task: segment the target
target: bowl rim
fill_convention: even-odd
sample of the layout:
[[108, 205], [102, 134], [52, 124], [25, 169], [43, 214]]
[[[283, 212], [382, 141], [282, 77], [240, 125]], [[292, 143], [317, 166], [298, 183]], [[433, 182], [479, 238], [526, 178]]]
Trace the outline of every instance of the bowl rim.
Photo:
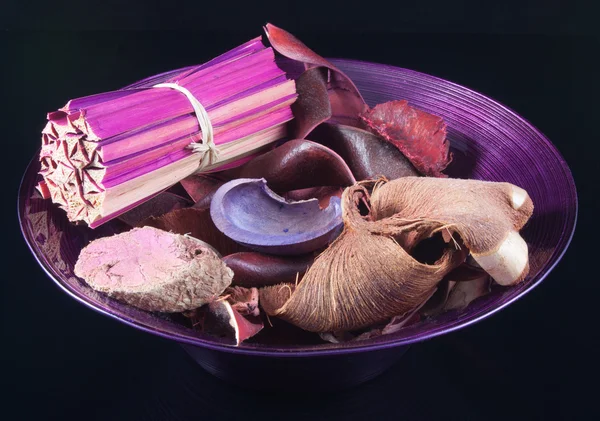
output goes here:
[[339, 58], [327, 58], [334, 63], [353, 65], [360, 64], [380, 67], [393, 71], [401, 71], [465, 90], [490, 102], [506, 111], [514, 118], [526, 124], [545, 144], [556, 156], [573, 189], [574, 195], [572, 227], [562, 249], [554, 258], [553, 262], [540, 274], [537, 280], [503, 303], [480, 314], [453, 325], [403, 339], [391, 339], [386, 341], [362, 345], [355, 344], [346, 348], [343, 343], [334, 348], [307, 350], [290, 350], [262, 348], [246, 348], [212, 342], [198, 338], [194, 340], [172, 332], [163, 332], [111, 312], [88, 301], [86, 297], [72, 290], [53, 274], [43, 261], [35, 248], [27, 238], [25, 224], [21, 210], [22, 193], [26, 176], [32, 166], [36, 164], [39, 151], [32, 157], [21, 178], [17, 198], [17, 214], [21, 233], [28, 247], [38, 264], [50, 279], [62, 290], [81, 304], [101, 314], [139, 330], [183, 344], [206, 348], [211, 350], [252, 356], [285, 358], [290, 357], [313, 357], [343, 355], [401, 347], [428, 340], [468, 327], [490, 317], [526, 295], [544, 281], [561, 260], [571, 244], [577, 224], [579, 209], [579, 202], [576, 186], [572, 172], [563, 156], [555, 145], [538, 129], [526, 119], [505, 105], [464, 85], [459, 84], [425, 73], [392, 65], [362, 60]]

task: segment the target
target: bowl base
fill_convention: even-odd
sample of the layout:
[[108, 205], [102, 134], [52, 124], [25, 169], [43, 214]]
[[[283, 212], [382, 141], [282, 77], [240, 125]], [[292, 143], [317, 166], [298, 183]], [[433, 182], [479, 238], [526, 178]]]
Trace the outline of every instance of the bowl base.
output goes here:
[[382, 374], [402, 357], [409, 347], [408, 346], [343, 355], [306, 357], [273, 357], [228, 353], [187, 345], [182, 345], [188, 354], [205, 370], [220, 379], [246, 389], [280, 391], [285, 390], [286, 392], [301, 391], [321, 392], [336, 391], [357, 386]]

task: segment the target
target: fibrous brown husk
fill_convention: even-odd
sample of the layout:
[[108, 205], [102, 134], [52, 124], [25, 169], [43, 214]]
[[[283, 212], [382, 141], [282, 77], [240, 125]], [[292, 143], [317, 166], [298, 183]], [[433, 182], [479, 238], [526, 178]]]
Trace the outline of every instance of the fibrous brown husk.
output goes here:
[[[531, 200], [525, 191], [511, 184], [466, 180], [413, 177], [407, 177], [391, 181], [363, 182], [346, 189], [342, 197], [344, 232], [319, 256], [298, 285], [286, 284], [261, 289], [261, 304], [267, 314], [280, 317], [308, 331], [319, 332], [351, 331], [360, 329], [410, 311], [430, 297], [437, 284], [453, 269], [464, 262], [469, 248], [481, 266], [500, 283], [513, 283], [523, 279], [527, 271], [527, 250], [522, 248], [524, 242], [517, 232], [525, 223], [531, 214], [533, 207]], [[438, 260], [431, 264], [422, 263], [409, 254], [416, 244], [444, 230], [448, 243]], [[358, 205], [364, 198], [371, 204], [368, 216], [361, 215]], [[368, 187], [374, 187], [369, 201]]]
[[323, 333], [319, 334], [323, 340], [334, 343], [341, 343], [351, 341], [358, 341], [365, 340], [380, 336], [394, 333], [408, 326], [412, 325], [420, 320], [420, 316], [419, 311], [430, 299], [435, 293], [436, 295], [438, 290], [434, 289], [424, 302], [405, 314], [395, 316], [386, 322], [371, 327], [367, 330], [361, 333], [353, 332], [337, 332]]
[[274, 315], [291, 297], [295, 289], [296, 285], [292, 283], [281, 283], [281, 284], [260, 288], [259, 293], [259, 299], [260, 305], [267, 314]]
[[[357, 202], [369, 194], [363, 186], [356, 185], [345, 190], [342, 199], [343, 215], [345, 230], [315, 261], [291, 295], [291, 288], [286, 288], [282, 285], [261, 289], [261, 302], [267, 314], [278, 316], [306, 330], [316, 332], [347, 331], [359, 329], [409, 311], [425, 300], [445, 274], [464, 260], [466, 254], [449, 247], [434, 265], [422, 264], [409, 255], [392, 237], [377, 234], [376, 222], [365, 221], [358, 210]], [[283, 302], [281, 306], [271, 305]], [[285, 302], [286, 293], [290, 298]]]
[[529, 272], [527, 245], [518, 232], [530, 218], [533, 212], [533, 203], [526, 191], [510, 183], [489, 182], [476, 180], [446, 179], [415, 177], [408, 177], [380, 184], [375, 188], [371, 198], [371, 209], [373, 218], [378, 221], [383, 232], [392, 235], [401, 234], [410, 229], [415, 233], [412, 238], [403, 238], [404, 245], [409, 248], [420, 239], [429, 237], [437, 232], [441, 232], [452, 237], [459, 236], [470, 251], [473, 258], [500, 285], [511, 285], [522, 281]]

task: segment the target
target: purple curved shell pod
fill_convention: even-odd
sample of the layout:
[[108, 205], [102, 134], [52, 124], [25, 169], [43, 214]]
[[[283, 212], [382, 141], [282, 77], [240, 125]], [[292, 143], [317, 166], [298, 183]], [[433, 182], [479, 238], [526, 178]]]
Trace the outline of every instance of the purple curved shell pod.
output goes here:
[[341, 205], [340, 199], [334, 196], [326, 209], [321, 210], [317, 199], [295, 202], [288, 202], [268, 188], [265, 179], [238, 179], [227, 183], [217, 190], [213, 198], [210, 210], [213, 221], [218, 229], [235, 241], [249, 248], [266, 253], [280, 255], [300, 255], [319, 249], [337, 237], [342, 231]]

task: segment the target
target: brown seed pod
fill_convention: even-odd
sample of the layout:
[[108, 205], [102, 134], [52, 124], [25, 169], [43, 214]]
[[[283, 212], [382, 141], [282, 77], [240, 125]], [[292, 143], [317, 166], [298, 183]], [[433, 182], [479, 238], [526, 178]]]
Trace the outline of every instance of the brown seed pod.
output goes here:
[[[349, 331], [363, 328], [409, 311], [424, 302], [447, 273], [465, 261], [468, 247], [477, 262], [498, 282], [507, 285], [523, 279], [527, 272], [527, 245], [517, 232], [532, 214], [533, 204], [525, 191], [511, 184], [466, 180], [413, 177], [407, 177], [391, 181], [363, 182], [346, 189], [342, 197], [344, 232], [318, 257], [297, 286], [281, 285], [261, 289], [261, 303], [267, 314], [280, 317], [306, 330], [316, 332]], [[409, 254], [421, 241], [441, 232], [447, 244], [434, 264], [424, 264]], [[366, 216], [361, 215], [359, 203], [365, 199], [371, 208]], [[373, 194], [369, 197], [368, 187], [373, 187]]]
[[522, 281], [529, 272], [528, 255], [528, 246], [518, 232], [533, 214], [533, 202], [525, 190], [512, 184], [474, 180], [407, 177], [376, 185], [371, 198], [371, 209], [373, 219], [377, 220], [382, 231], [391, 235], [399, 234], [411, 230], [418, 234], [404, 245], [410, 248], [413, 243], [439, 232], [454, 237], [456, 233], [471, 252], [473, 259], [500, 285], [511, 285]]
[[[390, 236], [377, 234], [377, 222], [365, 220], [358, 209], [358, 202], [369, 195], [363, 186], [356, 185], [345, 190], [342, 197], [344, 232], [316, 260], [292, 294], [289, 287], [275, 286], [261, 290], [261, 302], [267, 314], [280, 317], [306, 330], [315, 332], [346, 331], [359, 329], [407, 312], [424, 301], [444, 275], [464, 260], [465, 253], [450, 246], [434, 264], [429, 265], [418, 262]], [[286, 293], [289, 299], [274, 311], [270, 303], [281, 303]]]
[[255, 252], [241, 252], [225, 256], [223, 260], [227, 266], [233, 270], [234, 274], [232, 285], [249, 288], [254, 287], [260, 287], [278, 284], [284, 282], [293, 282], [304, 274], [315, 258], [312, 254], [296, 256], [278, 256]]

